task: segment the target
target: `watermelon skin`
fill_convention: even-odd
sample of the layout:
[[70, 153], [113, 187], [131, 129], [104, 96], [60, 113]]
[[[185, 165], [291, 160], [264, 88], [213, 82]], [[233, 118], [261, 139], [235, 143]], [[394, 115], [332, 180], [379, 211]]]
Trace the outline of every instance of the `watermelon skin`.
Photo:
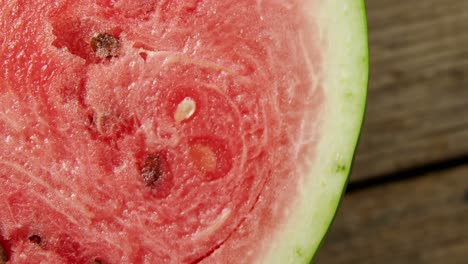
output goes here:
[[[298, 35], [309, 53], [306, 59], [291, 60], [295, 55], [280, 48], [274, 61], [288, 62], [272, 70], [264, 69], [263, 74], [254, 75], [255, 66], [244, 63], [246, 52], [233, 59], [231, 52], [201, 51], [209, 59], [179, 64], [180, 57], [167, 57], [152, 46], [154, 40], [122, 26], [127, 23], [133, 27], [151, 20], [151, 13], [159, 9], [145, 0], [128, 5], [119, 2], [95, 1], [104, 8], [100, 22], [108, 20], [113, 23], [99, 23], [81, 15], [93, 12], [93, 7], [83, 1], [72, 5], [64, 1], [54, 12], [46, 2], [33, 7], [23, 2], [2, 1], [1, 10], [3, 43], [9, 42], [13, 52], [2, 52], [3, 70], [0, 77], [4, 106], [1, 113], [8, 118], [2, 127], [6, 144], [1, 157], [2, 191], [8, 197], [0, 206], [9, 209], [9, 215], [0, 216], [0, 231], [11, 263], [38, 263], [45, 259], [47, 263], [86, 263], [90, 261], [142, 263], [298, 263], [306, 260], [323, 235], [344, 183], [342, 179], [335, 181], [326, 179], [340, 171], [339, 175], [347, 174], [360, 119], [359, 106], [363, 104], [363, 72], [353, 72], [349, 65], [359, 65], [360, 71], [367, 68], [355, 59], [363, 54], [363, 35], [351, 46], [351, 54], [340, 71], [335, 68], [339, 64], [321, 53], [321, 46], [315, 37], [326, 27], [314, 21], [328, 5], [312, 1], [302, 5], [309, 11], [308, 34]], [[279, 80], [278, 75], [300, 80], [295, 98], [280, 89], [277, 98], [290, 98], [278, 104], [263, 104], [265, 117], [260, 124], [269, 128], [268, 137], [257, 134], [246, 136], [245, 130], [260, 123], [247, 120], [259, 114], [252, 107], [272, 97], [256, 92], [259, 86]], [[171, 123], [180, 104], [188, 96], [197, 103], [195, 114], [177, 121], [186, 129], [181, 133], [170, 126], [152, 130], [145, 122], [157, 116], [160, 124]], [[120, 52], [95, 56], [89, 43], [97, 31], [120, 37]], [[197, 9], [202, 1], [167, 2], [161, 18], [171, 22], [171, 17], [178, 17], [177, 23], [188, 23], [187, 14]], [[110, 86], [134, 88], [132, 80], [139, 79], [138, 87], [147, 87], [146, 81], [162, 73], [168, 78], [157, 78], [159, 86], [173, 88], [157, 97], [152, 96], [153, 91], [134, 93], [117, 91]], [[33, 27], [26, 23], [14, 23], [14, 30], [8, 30], [9, 18], [26, 13], [40, 11], [51, 18], [50, 24]], [[290, 18], [278, 1], [264, 1], [274, 17], [287, 16], [282, 21], [296, 21], [291, 24], [270, 26], [278, 31], [307, 22]], [[336, 148], [333, 157], [322, 151], [328, 132], [342, 129], [350, 133], [345, 136], [338, 134], [344, 149]], [[202, 200], [195, 211], [206, 215], [193, 225], [185, 225], [180, 208], [190, 208], [190, 202]], [[220, 72], [234, 72], [223, 80], [229, 89], [227, 98], [207, 84]], [[175, 49], [183, 47], [187, 39], [176, 34], [166, 39], [160, 39], [158, 45]], [[148, 229], [161, 219], [150, 218], [152, 212], [158, 211], [159, 216], [169, 216], [169, 208], [179, 208], [159, 229]], [[351, 9], [344, 10], [344, 18], [363, 16], [351, 6], [333, 0], [327, 4]], [[328, 103], [346, 93], [338, 88], [346, 82], [354, 101]], [[238, 91], [255, 95], [251, 104], [245, 98], [233, 108], [229, 98], [239, 95]], [[353, 113], [328, 115], [330, 105], [341, 105], [343, 113], [351, 105]], [[335, 53], [341, 47], [331, 47], [328, 32], [336, 33], [336, 29], [325, 30], [324, 46]], [[265, 62], [260, 47], [255, 47], [248, 56], [257, 56], [253, 61]], [[316, 162], [331, 165], [335, 170], [324, 172], [313, 167]], [[159, 147], [163, 138], [168, 145], [180, 142], [176, 151]], [[182, 177], [184, 169], [201, 179], [198, 183]], [[323, 82], [312, 84], [310, 72], [323, 77]], [[304, 131], [311, 142], [298, 149], [295, 143], [304, 140]], [[329, 83], [328, 74], [341, 77], [341, 84]], [[324, 194], [320, 197], [305, 197], [306, 190]], [[203, 221], [207, 222], [208, 236], [200, 236]], [[243, 119], [234, 116], [235, 108], [244, 109]], [[40, 234], [44, 242], [30, 243], [35, 234]], [[334, 123], [328, 120], [344, 120], [341, 115], [349, 117], [348, 123]], [[172, 199], [177, 191], [189, 199]], [[23, 42], [14, 35], [15, 31], [24, 33]], [[318, 180], [323, 185], [320, 189], [309, 183]], [[245, 175], [242, 181], [230, 181], [237, 175]], [[221, 195], [236, 185], [231, 196]], [[188, 190], [211, 185], [192, 194]], [[253, 39], [249, 34], [258, 34], [258, 29], [247, 33], [247, 39]], [[40, 53], [35, 53], [39, 45], [47, 44]], [[248, 169], [243, 167], [245, 157], [249, 157]], [[244, 21], [241, 29], [254, 28]], [[280, 149], [276, 144], [282, 140], [286, 148]], [[331, 206], [318, 203], [331, 199]], [[221, 63], [205, 63], [221, 58]], [[166, 213], [159, 208], [165, 201]], [[171, 65], [167, 70], [160, 68], [165, 64]], [[147, 177], [138, 180], [144, 170]], [[177, 187], [187, 183], [187, 190]], [[245, 79], [255, 85], [244, 85]], [[289, 8], [298, 3], [291, 0]], [[205, 133], [212, 128], [216, 134]], [[360, 32], [354, 26], [350, 32]], [[200, 27], [207, 24], [202, 18]], [[148, 219], [141, 225], [142, 216]], [[328, 150], [335, 147], [328, 142]], [[302, 205], [312, 199], [312, 204]]]

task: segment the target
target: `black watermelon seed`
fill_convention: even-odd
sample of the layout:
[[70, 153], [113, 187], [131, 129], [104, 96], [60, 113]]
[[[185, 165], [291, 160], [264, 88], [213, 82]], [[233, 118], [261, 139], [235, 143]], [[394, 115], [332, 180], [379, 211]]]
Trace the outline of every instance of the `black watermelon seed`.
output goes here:
[[38, 244], [38, 245], [41, 244], [42, 240], [43, 239], [39, 236], [37, 235], [33, 235], [29, 237], [29, 241], [33, 243]]
[[106, 33], [98, 33], [92, 38], [90, 43], [91, 47], [98, 57], [102, 58], [111, 57], [115, 57], [119, 55], [121, 45], [118, 39], [111, 35]]
[[162, 159], [159, 155], [155, 154], [152, 154], [148, 155], [143, 166], [141, 170], [141, 175], [146, 186], [153, 186], [164, 174], [164, 167]]

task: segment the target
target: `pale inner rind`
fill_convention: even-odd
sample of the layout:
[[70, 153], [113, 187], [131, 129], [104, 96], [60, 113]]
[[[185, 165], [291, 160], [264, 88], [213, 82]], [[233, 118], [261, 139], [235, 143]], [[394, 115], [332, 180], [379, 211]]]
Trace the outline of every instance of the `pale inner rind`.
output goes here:
[[274, 239], [279, 243], [274, 243], [261, 263], [276, 263], [280, 264], [289, 263], [308, 263], [316, 251], [330, 225], [341, 197], [348, 176], [364, 113], [368, 72], [367, 34], [364, 3], [360, 0], [333, 0], [321, 1], [317, 11], [317, 2], [309, 0], [305, 5], [305, 11], [313, 22], [318, 23], [321, 41], [325, 47], [323, 58], [324, 73], [323, 86], [325, 97], [324, 108], [321, 117], [321, 125], [319, 129], [320, 140], [314, 157], [310, 161], [308, 174], [298, 186], [299, 199], [297, 203], [291, 211], [291, 216], [285, 225]]

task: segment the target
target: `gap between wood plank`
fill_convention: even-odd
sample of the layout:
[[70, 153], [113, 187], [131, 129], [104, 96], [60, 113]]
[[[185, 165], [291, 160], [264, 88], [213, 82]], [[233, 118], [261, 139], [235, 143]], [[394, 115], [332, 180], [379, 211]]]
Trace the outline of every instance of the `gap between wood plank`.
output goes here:
[[379, 176], [351, 182], [349, 182], [346, 189], [346, 193], [353, 193], [366, 190], [370, 188], [374, 187], [407, 180], [413, 179], [425, 176], [429, 173], [434, 172], [439, 172], [450, 169], [462, 166], [468, 164], [468, 154], [455, 158], [415, 167], [396, 172], [380, 175]]

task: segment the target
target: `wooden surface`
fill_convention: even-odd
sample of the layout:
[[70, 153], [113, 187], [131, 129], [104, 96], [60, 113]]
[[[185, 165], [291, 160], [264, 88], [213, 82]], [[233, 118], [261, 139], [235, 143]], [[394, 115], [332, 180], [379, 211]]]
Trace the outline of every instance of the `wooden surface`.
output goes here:
[[368, 13], [370, 52], [370, 82], [367, 111], [364, 128], [348, 190], [335, 221], [314, 263], [323, 264], [424, 264], [468, 264], [468, 0], [368, 0], [366, 4]]
[[335, 222], [316, 260], [316, 264], [339, 264], [343, 263], [372, 264], [392, 263], [399, 264], [407, 263], [416, 264], [468, 264], [468, 165], [446, 171], [431, 173], [406, 181], [384, 185], [367, 190], [351, 193], [345, 198]]
[[367, 113], [361, 141], [351, 181], [364, 180], [431, 163], [444, 161], [468, 154], [468, 0], [367, 0], [370, 50], [370, 77]]

